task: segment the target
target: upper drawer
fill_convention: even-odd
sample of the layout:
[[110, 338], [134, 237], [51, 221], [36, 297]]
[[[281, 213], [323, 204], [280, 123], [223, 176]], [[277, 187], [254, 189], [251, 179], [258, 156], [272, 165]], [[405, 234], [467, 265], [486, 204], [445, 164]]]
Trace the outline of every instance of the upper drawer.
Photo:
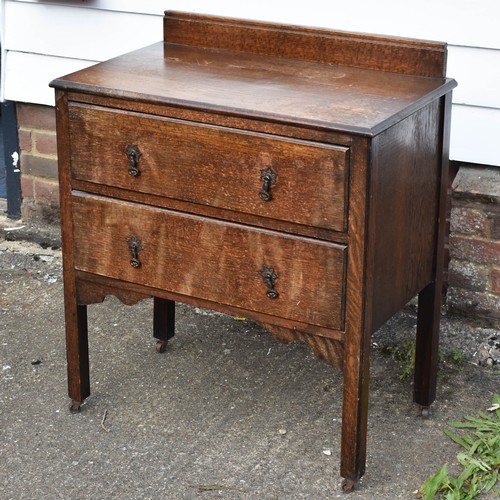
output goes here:
[[237, 130], [104, 108], [72, 104], [69, 109], [69, 129], [71, 140], [71, 172], [73, 178], [81, 180], [213, 207], [337, 231], [344, 231], [346, 214], [348, 148], [257, 133]]

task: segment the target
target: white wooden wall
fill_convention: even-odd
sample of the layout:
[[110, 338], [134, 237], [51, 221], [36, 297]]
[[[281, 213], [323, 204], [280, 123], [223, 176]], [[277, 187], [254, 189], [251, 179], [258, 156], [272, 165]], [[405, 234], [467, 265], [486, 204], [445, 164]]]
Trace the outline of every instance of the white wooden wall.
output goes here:
[[449, 43], [448, 74], [458, 80], [459, 85], [455, 92], [452, 118], [451, 159], [500, 166], [500, 29], [500, 0], [416, 0], [410, 1], [392, 0], [256, 0], [245, 2], [230, 0], [82, 0], [0, 0], [3, 5], [4, 24], [1, 34], [3, 55], [2, 70], [3, 76], [0, 99], [46, 104], [53, 104], [53, 91], [46, 86], [51, 79], [162, 39], [162, 11], [170, 9], [277, 22], [445, 41]]

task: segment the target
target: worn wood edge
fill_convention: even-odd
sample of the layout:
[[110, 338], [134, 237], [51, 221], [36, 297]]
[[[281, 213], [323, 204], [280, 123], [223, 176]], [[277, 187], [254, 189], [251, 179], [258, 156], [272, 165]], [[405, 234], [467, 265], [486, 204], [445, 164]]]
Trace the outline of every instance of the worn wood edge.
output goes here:
[[314, 355], [333, 367], [337, 369], [342, 369], [343, 365], [344, 355], [343, 342], [335, 339], [314, 335], [297, 330], [282, 327], [270, 324], [259, 323], [270, 332], [275, 339], [283, 343], [302, 342], [306, 344], [313, 351]]
[[[352, 126], [330, 121], [301, 119], [284, 115], [246, 110], [231, 107], [214, 105], [207, 103], [198, 103], [181, 99], [165, 98], [158, 96], [122, 91], [118, 95], [115, 89], [84, 84], [67, 80], [63, 78], [53, 80], [50, 84], [53, 88], [71, 93], [74, 95], [79, 94], [84, 103], [86, 95], [114, 100], [118, 109], [127, 109], [127, 101], [131, 100], [138, 104], [167, 106], [174, 110], [182, 110], [219, 116], [221, 120], [231, 118], [236, 119], [257, 120], [262, 123], [268, 123], [272, 125], [311, 128], [319, 132], [333, 133], [369, 137], [373, 137], [389, 127], [397, 123], [424, 106], [434, 99], [441, 97], [457, 86], [457, 82], [452, 79], [446, 79], [442, 85], [394, 115], [372, 127], [364, 127]], [[123, 105], [119, 106], [120, 101]]]
[[264, 219], [266, 228], [272, 231], [321, 240], [327, 242], [341, 244], [347, 244], [347, 237], [345, 233], [329, 229], [303, 225], [277, 219], [266, 218], [261, 216], [223, 209], [219, 209], [204, 205], [172, 198], [167, 198], [156, 195], [134, 191], [123, 188], [104, 185], [77, 179], [72, 180], [74, 190], [86, 192], [102, 196], [110, 197], [153, 207], [176, 211], [181, 211], [189, 214], [212, 218], [237, 224], [242, 224], [256, 228], [262, 228]]
[[[236, 51], [247, 52], [276, 57], [288, 57], [330, 64], [335, 64], [430, 77], [445, 77], [447, 54], [447, 44], [443, 42], [332, 30], [324, 28], [305, 27], [173, 11], [166, 11], [164, 17], [164, 41], [166, 42]], [[264, 38], [266, 43], [256, 43]], [[336, 51], [337, 46], [342, 46], [342, 50]], [[300, 46], [301, 51], [295, 50]]]
[[[288, 233], [272, 229], [258, 225], [254, 227], [259, 233], [271, 236], [280, 236], [283, 238], [291, 239], [315, 245], [327, 246], [331, 248], [333, 247], [340, 251], [345, 252], [345, 245], [336, 241], [329, 241], [319, 240], [313, 237], [298, 235], [295, 233]], [[194, 213], [180, 213], [176, 210], [172, 210], [168, 208], [161, 208], [156, 205], [148, 205], [145, 209], [163, 212], [163, 213], [173, 215], [180, 218], [189, 219], [195, 218], [201, 222], [204, 222], [222, 225], [239, 229], [241, 228], [241, 224], [223, 219], [217, 219]], [[89, 192], [84, 191], [72, 190], [72, 200], [79, 199], [83, 200], [88, 199], [109, 202], [106, 196], [99, 196]], [[120, 199], [116, 202], [123, 205], [131, 205], [130, 201]]]
[[203, 110], [197, 110], [148, 102], [133, 102], [115, 97], [104, 97], [74, 92], [68, 92], [68, 99], [71, 105], [80, 104], [88, 104], [102, 107], [135, 112], [167, 118], [173, 118], [184, 121], [250, 131], [264, 133], [294, 139], [324, 143], [349, 148], [352, 142], [352, 135], [337, 131], [319, 130], [309, 127], [303, 127], [292, 124], [273, 123], [252, 117], [235, 117], [220, 113], [208, 113]]
[[310, 120], [259, 111], [246, 110], [225, 106], [206, 103], [199, 103], [182, 99], [168, 98], [153, 95], [134, 92], [121, 91], [117, 93], [116, 89], [84, 84], [67, 80], [61, 78], [52, 81], [50, 85], [54, 88], [60, 90], [109, 98], [120, 99], [124, 101], [130, 100], [146, 104], [156, 104], [189, 110], [239, 118], [257, 119], [262, 122], [266, 122], [303, 127], [310, 127], [322, 131], [328, 131], [365, 136], [373, 136], [374, 134], [371, 128], [345, 125], [346, 124], [317, 120]]
[[404, 108], [399, 112], [380, 122], [371, 129], [371, 136], [375, 136], [400, 122], [426, 106], [433, 101], [440, 98], [450, 92], [457, 86], [457, 82], [451, 78], [447, 78], [441, 86], [429, 92], [422, 98], [412, 103], [411, 105]]

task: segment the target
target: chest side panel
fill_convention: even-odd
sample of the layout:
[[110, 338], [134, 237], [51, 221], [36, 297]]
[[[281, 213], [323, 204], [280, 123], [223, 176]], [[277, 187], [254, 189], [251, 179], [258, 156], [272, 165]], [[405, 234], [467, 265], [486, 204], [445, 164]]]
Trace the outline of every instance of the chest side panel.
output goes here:
[[373, 270], [373, 301], [374, 329], [377, 328], [413, 297], [432, 280], [438, 215], [438, 203], [441, 163], [440, 158], [440, 99], [435, 101], [373, 139], [371, 172], [372, 192], [372, 203], [370, 209], [370, 230], [369, 234], [370, 250], [374, 252]]

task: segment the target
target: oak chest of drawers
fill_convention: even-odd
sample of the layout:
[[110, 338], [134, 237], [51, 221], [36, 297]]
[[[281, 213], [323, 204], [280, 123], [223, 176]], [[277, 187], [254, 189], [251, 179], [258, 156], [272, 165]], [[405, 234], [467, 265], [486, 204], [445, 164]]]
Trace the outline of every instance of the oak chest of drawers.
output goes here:
[[454, 81], [445, 79], [445, 44], [267, 24], [169, 12], [164, 15], [165, 41], [51, 82], [56, 92], [62, 218], [69, 391], [75, 412], [90, 392], [86, 307], [112, 293], [128, 304], [154, 296], [154, 334], [161, 352], [174, 333], [175, 301], [183, 302], [252, 318], [264, 324], [281, 340], [306, 342], [318, 356], [344, 370], [341, 470], [348, 491], [365, 470], [370, 335], [415, 295], [419, 294], [414, 400], [426, 409], [435, 397], [438, 332], [446, 206], [450, 104]]

